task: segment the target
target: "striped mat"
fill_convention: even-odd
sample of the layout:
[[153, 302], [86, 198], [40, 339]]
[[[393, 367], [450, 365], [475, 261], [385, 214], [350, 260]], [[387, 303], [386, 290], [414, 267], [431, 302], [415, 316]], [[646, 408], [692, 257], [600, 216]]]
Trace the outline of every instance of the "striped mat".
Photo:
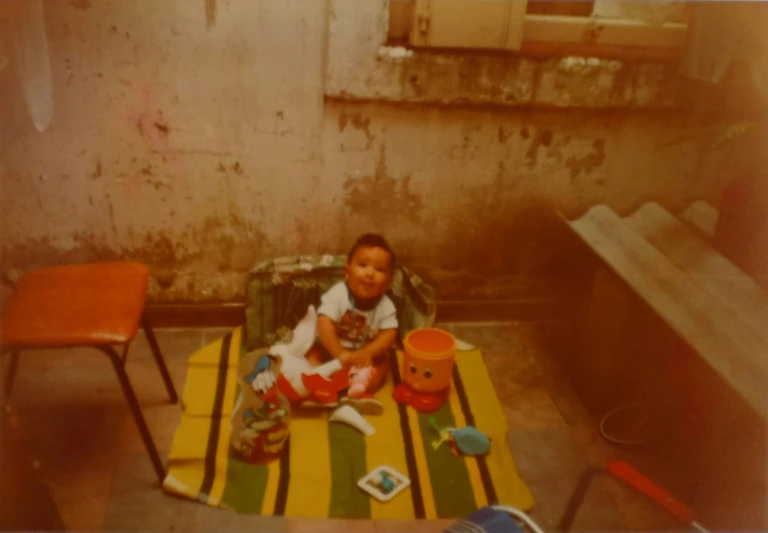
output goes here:
[[[393, 376], [376, 396], [385, 404], [384, 415], [366, 417], [378, 431], [368, 438], [345, 424], [329, 423], [327, 411], [293, 409], [289, 438], [283, 458], [268, 465], [251, 465], [229, 452], [230, 420], [239, 386], [236, 380], [238, 360], [244, 353], [241, 327], [190, 356], [183, 398], [184, 411], [169, 454], [169, 470], [163, 486], [166, 491], [214, 506], [228, 507], [242, 513], [312, 517], [398, 519], [463, 517], [490, 503], [500, 503], [528, 510], [533, 506], [532, 496], [517, 471], [506, 443], [506, 421], [479, 350], [459, 352], [454, 373], [454, 382], [449, 399], [435, 414], [425, 415], [392, 400], [392, 387], [400, 382], [399, 365], [392, 364]], [[427, 420], [434, 415], [440, 426], [457, 427], [472, 424], [492, 438], [491, 452], [485, 457], [455, 457], [446, 444], [434, 451], [430, 443], [438, 436]], [[357, 487], [357, 480], [379, 465], [388, 465], [411, 478], [411, 486], [385, 504], [375, 500]]]

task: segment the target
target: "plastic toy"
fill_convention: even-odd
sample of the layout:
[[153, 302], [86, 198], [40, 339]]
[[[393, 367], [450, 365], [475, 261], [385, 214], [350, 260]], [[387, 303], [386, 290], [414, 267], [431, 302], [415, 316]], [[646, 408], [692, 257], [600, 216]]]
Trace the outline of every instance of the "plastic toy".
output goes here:
[[357, 484], [363, 490], [383, 502], [389, 501], [411, 484], [410, 480], [402, 474], [388, 466], [383, 465], [374, 469], [368, 474], [359, 480]]
[[418, 411], [427, 413], [436, 411], [448, 399], [449, 389], [435, 393], [426, 393], [413, 390], [406, 383], [401, 383], [394, 388], [393, 393], [393, 397], [397, 403], [403, 403], [412, 407]]
[[383, 469], [380, 473], [381, 477], [380, 488], [381, 486], [382, 491], [386, 494], [390, 493], [395, 487], [395, 483], [388, 475]]
[[280, 457], [285, 449], [290, 427], [290, 404], [281, 392], [279, 383], [281, 357], [263, 353], [258, 350], [247, 354], [238, 363], [238, 380], [240, 390], [231, 419], [232, 432], [230, 444], [245, 461], [261, 464], [265, 464]]
[[366, 421], [356, 409], [350, 405], [340, 405], [329, 417], [329, 421], [345, 423], [353, 427], [358, 430], [366, 436], [372, 436], [376, 431], [375, 429], [370, 423]]
[[456, 351], [456, 343], [452, 335], [442, 330], [433, 328], [416, 329], [409, 333], [404, 340], [404, 352], [402, 374], [403, 383], [394, 388], [393, 397], [397, 402], [407, 404], [422, 412], [431, 412], [437, 410], [447, 399], [451, 383]]
[[436, 451], [443, 443], [448, 442], [454, 455], [461, 453], [467, 455], [483, 455], [489, 452], [490, 448], [490, 439], [483, 433], [472, 426], [466, 426], [460, 429], [452, 428], [441, 428], [434, 417], [430, 417], [429, 422], [437, 431], [439, 435], [439, 439], [432, 441], [432, 446]]
[[272, 345], [269, 349], [269, 354], [282, 357], [282, 367], [278, 383], [281, 392], [290, 403], [306, 407], [335, 408], [344, 397], [339, 394], [348, 388], [348, 398], [354, 400], [354, 405], [368, 414], [380, 414], [384, 406], [377, 398], [365, 393], [374, 374], [371, 369], [360, 369], [350, 372], [343, 368], [340, 362], [335, 359], [313, 368], [306, 355], [315, 350], [317, 313], [314, 307], [310, 305], [305, 316], [285, 340]]
[[332, 408], [338, 405], [338, 392], [349, 387], [349, 379], [348, 372], [342, 368], [341, 363], [336, 360], [331, 361], [318, 367], [313, 367], [305, 356], [313, 347], [316, 336], [317, 313], [314, 306], [309, 306], [306, 314], [293, 330], [289, 342], [278, 342], [269, 348], [270, 355], [279, 355], [282, 359], [280, 389], [284, 396], [293, 404], [311, 403], [317, 406]]
[[354, 368], [349, 371], [349, 384], [348, 395], [351, 397], [361, 397], [365, 396], [371, 382], [374, 378], [376, 370], [372, 367]]

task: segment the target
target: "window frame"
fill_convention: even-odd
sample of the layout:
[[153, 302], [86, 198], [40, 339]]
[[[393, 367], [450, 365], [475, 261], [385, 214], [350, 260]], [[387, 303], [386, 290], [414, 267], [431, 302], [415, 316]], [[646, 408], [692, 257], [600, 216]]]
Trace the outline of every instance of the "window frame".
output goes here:
[[[683, 52], [687, 39], [687, 23], [668, 23], [656, 26], [630, 20], [547, 14], [526, 14], [527, 0], [491, 0], [497, 4], [506, 4], [509, 18], [506, 22], [507, 29], [498, 33], [503, 36], [503, 42], [497, 38], [493, 46], [480, 46], [453, 41], [445, 28], [440, 28], [438, 36], [434, 38], [435, 10], [444, 10], [448, 6], [460, 6], [477, 5], [478, 0], [389, 0], [389, 42], [423, 50], [455, 50], [491, 53], [498, 52], [537, 57], [580, 55], [613, 59], [672, 61], [679, 59]], [[425, 17], [427, 21], [426, 32], [423, 25]], [[480, 36], [479, 40], [487, 40], [487, 36]]]

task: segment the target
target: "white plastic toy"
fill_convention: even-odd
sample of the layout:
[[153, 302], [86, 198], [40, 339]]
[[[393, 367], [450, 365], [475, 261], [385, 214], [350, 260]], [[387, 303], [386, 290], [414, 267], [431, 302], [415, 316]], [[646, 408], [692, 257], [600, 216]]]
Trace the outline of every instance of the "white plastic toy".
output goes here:
[[314, 307], [310, 305], [306, 314], [294, 329], [290, 342], [286, 343], [280, 342], [273, 345], [269, 348], [269, 354], [282, 356], [282, 363], [281, 372], [296, 392], [304, 399], [310, 394], [304, 385], [301, 378], [302, 374], [319, 374], [326, 378], [328, 378], [343, 367], [336, 359], [317, 367], [312, 367], [310, 362], [304, 357], [315, 341], [316, 333], [317, 313]]
[[333, 411], [333, 412], [329, 417], [329, 421], [334, 422], [339, 422], [347, 424], [358, 430], [366, 436], [370, 436], [376, 433], [375, 428], [363, 418], [361, 414], [353, 407], [349, 405], [341, 405]]
[[410, 485], [410, 480], [402, 474], [390, 467], [383, 465], [374, 469], [368, 474], [358, 481], [358, 486], [363, 490], [383, 502], [387, 502], [403, 490]]

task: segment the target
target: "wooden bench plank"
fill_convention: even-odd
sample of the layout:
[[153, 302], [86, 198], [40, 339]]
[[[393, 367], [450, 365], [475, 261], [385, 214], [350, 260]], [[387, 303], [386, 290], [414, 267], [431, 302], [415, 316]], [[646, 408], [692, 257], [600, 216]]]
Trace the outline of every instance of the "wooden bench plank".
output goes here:
[[595, 206], [578, 220], [568, 222], [571, 228], [676, 332], [692, 346], [700, 355], [764, 419], [768, 420], [768, 394], [765, 387], [768, 382], [768, 345], [748, 326], [739, 320], [679, 267], [626, 225], [622, 219], [606, 206]]
[[624, 220], [627, 224], [692, 277], [706, 290], [735, 313], [768, 343], [768, 296], [760, 285], [730, 261], [716, 251], [695, 232], [656, 203], [648, 203]]
[[719, 211], [705, 201], [696, 201], [690, 204], [679, 216], [681, 220], [687, 223], [692, 228], [696, 230], [705, 237], [710, 240], [714, 237], [719, 216]]
[[[684, 298], [683, 303], [687, 304], [688, 309], [702, 319], [702, 324], [719, 335], [733, 340], [745, 348], [750, 361], [756, 363], [755, 367], [768, 373], [768, 361], [764, 354], [768, 354], [768, 344], [750, 328], [736, 317], [715, 298], [701, 288], [689, 274], [672, 263], [652, 245], [622, 223], [622, 219], [607, 207], [600, 206], [604, 208], [596, 210], [594, 220], [604, 233], [618, 240], [624, 247], [625, 251], [631, 254], [646, 270], [652, 277], [669, 288], [672, 294]], [[757, 353], [762, 353], [761, 357], [753, 357]]]

